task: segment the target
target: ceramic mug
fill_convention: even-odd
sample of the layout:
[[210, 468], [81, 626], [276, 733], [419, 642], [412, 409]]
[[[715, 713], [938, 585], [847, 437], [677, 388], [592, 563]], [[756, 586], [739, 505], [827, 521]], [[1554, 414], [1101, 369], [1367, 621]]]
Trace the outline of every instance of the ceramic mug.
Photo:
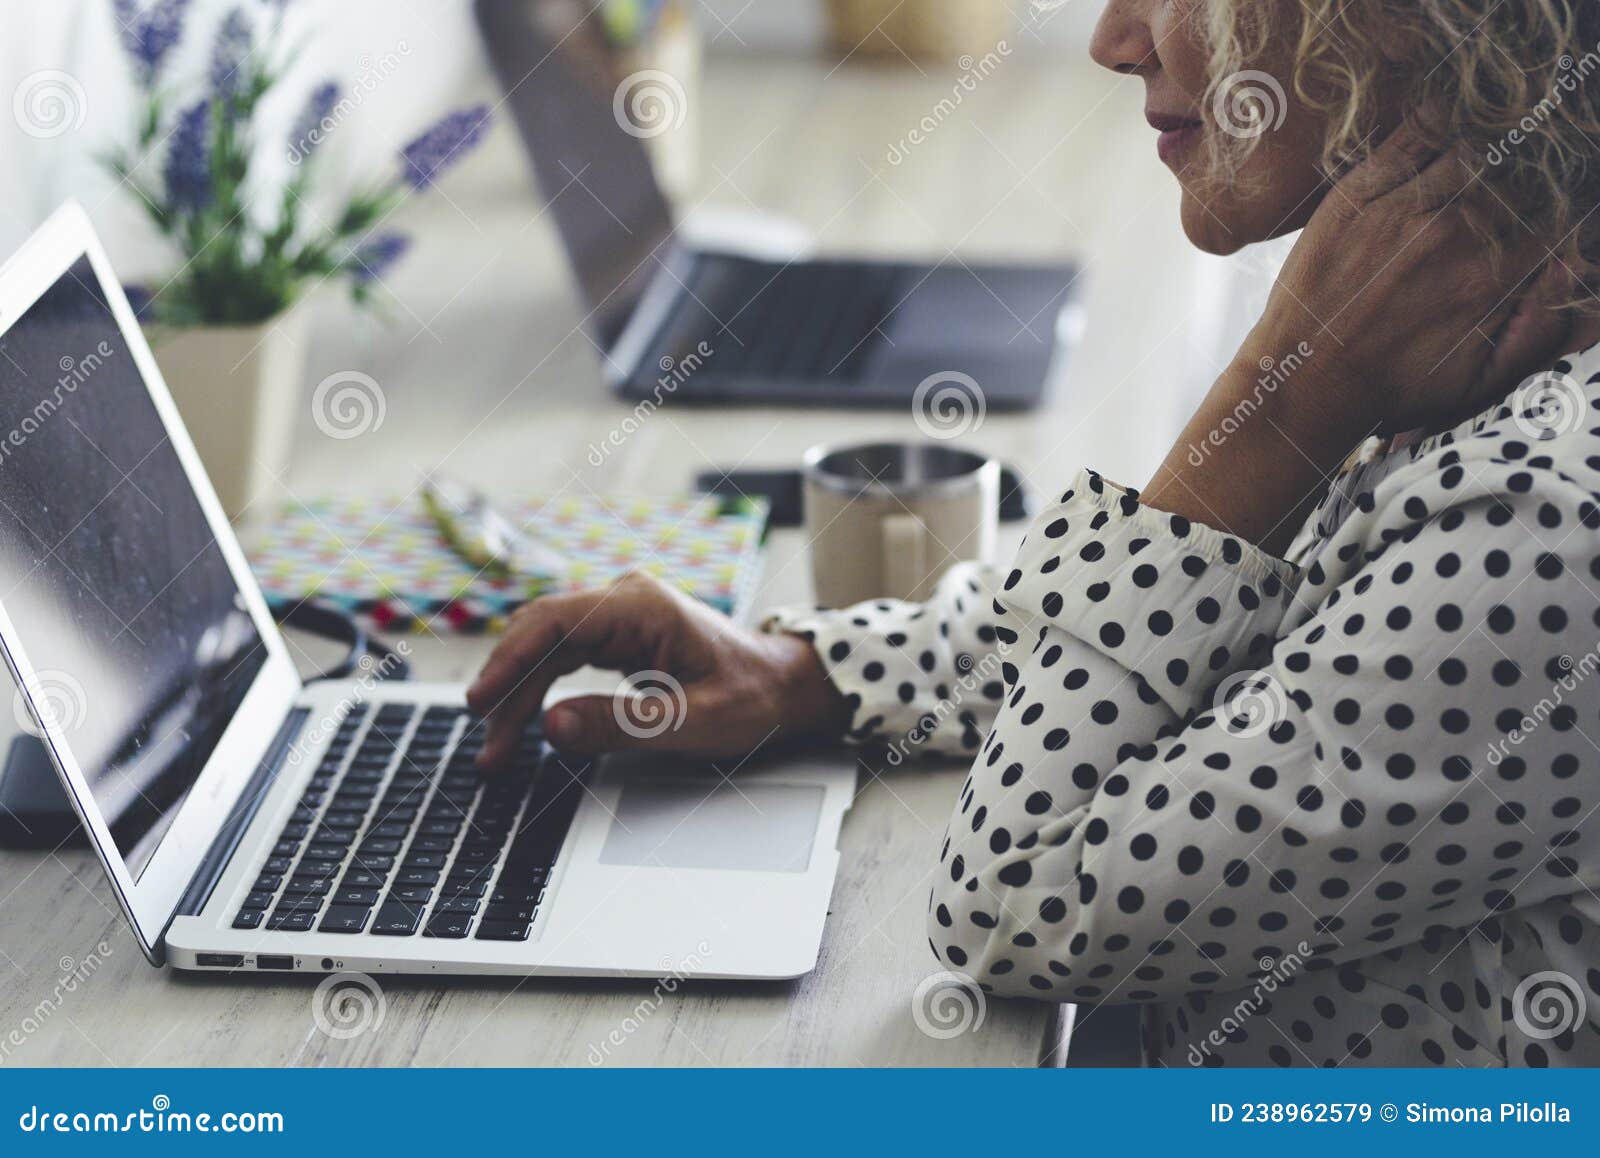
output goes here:
[[870, 599], [889, 598], [922, 601], [930, 598], [940, 576], [955, 562], [992, 560], [998, 529], [1000, 464], [980, 454], [936, 443], [877, 443], [842, 447], [817, 446], [806, 454], [803, 465], [805, 522], [810, 547], [815, 598], [824, 607], [842, 607]]

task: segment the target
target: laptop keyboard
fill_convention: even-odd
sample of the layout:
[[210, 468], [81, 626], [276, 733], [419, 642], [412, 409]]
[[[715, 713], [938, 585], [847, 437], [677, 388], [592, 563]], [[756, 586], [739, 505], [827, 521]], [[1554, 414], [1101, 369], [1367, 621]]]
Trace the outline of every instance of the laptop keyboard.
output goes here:
[[[730, 270], [704, 268], [692, 280], [682, 308], [700, 316], [698, 323], [685, 332], [676, 355], [681, 359], [703, 342], [716, 353], [706, 362], [706, 370], [717, 377], [736, 376], [764, 379], [822, 380], [855, 378], [873, 347], [872, 336], [897, 305], [901, 271], [888, 265], [820, 262], [798, 264], [775, 270], [768, 265], [738, 266], [738, 277], [713, 288], [703, 279], [729, 276]], [[694, 377], [682, 385], [693, 390]]]
[[526, 940], [580, 796], [582, 767], [570, 769], [542, 739], [536, 725], [525, 734], [512, 769], [486, 774], [473, 763], [482, 745], [481, 720], [460, 708], [388, 703], [373, 713], [369, 704], [356, 706], [344, 719], [233, 921], [233, 928], [284, 931], [514, 941]]

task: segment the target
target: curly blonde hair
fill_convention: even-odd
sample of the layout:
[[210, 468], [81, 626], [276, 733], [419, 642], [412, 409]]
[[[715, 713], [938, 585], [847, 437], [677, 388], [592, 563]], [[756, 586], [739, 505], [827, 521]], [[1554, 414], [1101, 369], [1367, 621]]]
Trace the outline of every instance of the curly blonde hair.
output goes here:
[[[1435, 145], [1462, 140], [1481, 159], [1482, 179], [1492, 192], [1486, 213], [1509, 225], [1513, 214], [1547, 240], [1577, 276], [1591, 285], [1600, 261], [1600, 88], [1600, 3], [1595, 0], [1308, 0], [1282, 5], [1255, 0], [1207, 0], [1212, 81], [1207, 106], [1224, 111], [1240, 78], [1265, 58], [1281, 59], [1285, 44], [1293, 48], [1290, 81], [1299, 100], [1328, 119], [1323, 165], [1333, 175], [1360, 161], [1376, 143], [1380, 102], [1414, 111], [1421, 129]], [[1216, 148], [1236, 161], [1257, 142], [1214, 133]]]

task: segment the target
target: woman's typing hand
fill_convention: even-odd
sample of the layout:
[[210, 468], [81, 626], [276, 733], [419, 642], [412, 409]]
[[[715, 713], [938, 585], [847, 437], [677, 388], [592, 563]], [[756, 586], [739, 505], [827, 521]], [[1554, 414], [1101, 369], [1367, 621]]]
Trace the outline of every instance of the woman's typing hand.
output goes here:
[[841, 733], [848, 716], [810, 645], [794, 636], [752, 632], [654, 578], [632, 573], [606, 589], [537, 599], [520, 608], [467, 695], [470, 708], [487, 717], [487, 738], [481, 761], [493, 767], [512, 755], [524, 726], [543, 711], [545, 699], [555, 679], [589, 665], [639, 677], [639, 695], [585, 696], [563, 700], [544, 713], [546, 735], [557, 748], [586, 755], [640, 747], [713, 756], [741, 756], [773, 738]]

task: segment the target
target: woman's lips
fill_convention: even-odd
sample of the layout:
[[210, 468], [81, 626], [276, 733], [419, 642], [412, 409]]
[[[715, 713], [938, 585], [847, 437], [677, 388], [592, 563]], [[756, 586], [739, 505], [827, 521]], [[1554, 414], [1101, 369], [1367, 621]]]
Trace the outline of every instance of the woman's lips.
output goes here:
[[1204, 126], [1201, 120], [1179, 116], [1147, 112], [1147, 122], [1160, 133], [1157, 144], [1158, 155], [1162, 161], [1170, 166], [1175, 165], [1192, 144], [1199, 138]]

